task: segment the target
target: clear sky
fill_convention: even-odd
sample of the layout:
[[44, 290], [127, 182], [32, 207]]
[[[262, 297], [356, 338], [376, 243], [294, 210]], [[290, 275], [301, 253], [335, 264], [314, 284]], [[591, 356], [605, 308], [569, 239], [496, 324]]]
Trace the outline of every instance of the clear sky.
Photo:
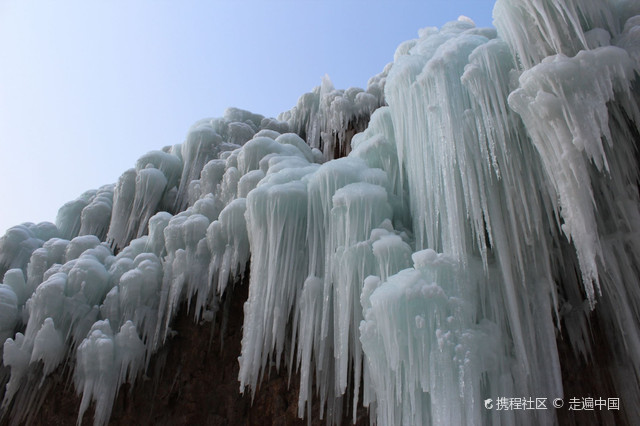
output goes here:
[[419, 27], [440, 26], [462, 14], [472, 18], [478, 26], [490, 26], [494, 0], [353, 1], [313, 0], [263, 1], [128, 0], [56, 1], [0, 0], [0, 236], [8, 227], [24, 222], [54, 221], [58, 207], [89, 189], [116, 182], [120, 174], [135, 164], [136, 159], [147, 151], [182, 142], [189, 126], [200, 118], [221, 116], [230, 105], [272, 117], [294, 106], [299, 96], [320, 84], [323, 74], [329, 74], [336, 88], [366, 87], [367, 79], [381, 71], [401, 42], [416, 37]]

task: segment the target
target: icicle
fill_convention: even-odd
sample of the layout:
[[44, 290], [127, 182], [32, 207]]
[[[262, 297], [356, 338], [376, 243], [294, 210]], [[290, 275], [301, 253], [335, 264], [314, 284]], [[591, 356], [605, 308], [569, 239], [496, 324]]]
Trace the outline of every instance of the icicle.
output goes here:
[[79, 235], [96, 235], [100, 240], [104, 240], [108, 230], [110, 222], [113, 202], [114, 185], [106, 185], [98, 190], [95, 196], [89, 204], [81, 210], [81, 223]]
[[560, 0], [556, 1], [546, 0], [498, 0], [494, 8], [494, 22], [501, 36], [510, 46], [519, 63], [526, 69], [530, 68], [546, 57], [556, 54], [562, 54], [572, 56], [589, 46], [585, 32], [594, 28], [602, 28], [615, 37], [619, 31], [618, 24], [612, 13], [616, 0]]
[[125, 323], [117, 334], [113, 334], [109, 321], [97, 321], [92, 327], [88, 336], [78, 348], [78, 365], [75, 370], [74, 380], [77, 388], [82, 394], [82, 399], [78, 415], [77, 425], [81, 424], [84, 413], [88, 407], [91, 400], [95, 401], [94, 426], [107, 424], [119, 386], [127, 380], [131, 381], [136, 376], [144, 354], [144, 344], [138, 337], [135, 326], [130, 322]]
[[0, 277], [2, 277], [7, 270], [17, 268], [25, 270], [30, 257], [35, 250], [41, 247], [45, 240], [59, 236], [59, 232], [56, 226], [47, 222], [36, 225], [27, 223], [10, 228], [0, 239]]
[[[607, 104], [618, 92], [623, 102], [630, 97], [629, 80], [633, 78], [633, 65], [626, 51], [613, 47], [606, 47], [582, 52], [570, 59], [560, 55], [550, 58], [520, 76], [520, 88], [509, 97], [509, 105], [521, 115], [560, 202], [559, 210], [564, 222], [561, 229], [575, 245], [586, 293], [590, 304], [594, 306], [596, 293], [600, 294], [598, 263], [602, 261], [602, 249], [597, 232], [595, 201], [590, 175], [591, 161], [600, 172], [610, 171], [610, 167], [604, 151], [604, 144], [613, 144], [609, 123], [609, 111]], [[640, 123], [640, 112], [634, 103], [627, 113], [636, 121]]]

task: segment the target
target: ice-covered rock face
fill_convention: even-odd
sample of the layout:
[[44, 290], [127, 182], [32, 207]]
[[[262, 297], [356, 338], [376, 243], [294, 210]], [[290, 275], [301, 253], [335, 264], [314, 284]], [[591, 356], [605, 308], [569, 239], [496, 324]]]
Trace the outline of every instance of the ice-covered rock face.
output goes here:
[[468, 18], [420, 31], [418, 38], [399, 45], [393, 63], [370, 81], [368, 89], [335, 90], [327, 77], [316, 90], [301, 97], [296, 107], [274, 119], [231, 108], [222, 118], [201, 120], [191, 127], [184, 143], [146, 154], [114, 184], [84, 194], [61, 208], [55, 224], [16, 225], [0, 241], [0, 334], [4, 339], [3, 364], [10, 368], [3, 409], [18, 398], [33, 371], [48, 375], [61, 365], [72, 366], [75, 387], [82, 396], [79, 420], [93, 400], [96, 424], [106, 424], [119, 386], [145, 373], [151, 357], [170, 338], [172, 320], [184, 302], [197, 320], [213, 320], [221, 299], [250, 268], [249, 297], [245, 304], [239, 380], [241, 391], [255, 392], [272, 367], [300, 373], [298, 416], [311, 415], [312, 398], [320, 399], [320, 413], [330, 424], [342, 419], [346, 397], [355, 421], [357, 405], [366, 405], [377, 424], [554, 424], [555, 410], [499, 411], [485, 409], [481, 401], [503, 397], [563, 397], [556, 337], [562, 328], [576, 357], [588, 359], [593, 351], [590, 317], [607, 327], [602, 339], [615, 359], [607, 372], [629, 420], [639, 415], [640, 283], [639, 110], [640, 7], [631, 2], [498, 0], [494, 12], [496, 29], [477, 29]]
[[4, 362], [11, 370], [4, 401], [5, 409], [21, 389], [31, 371], [42, 363], [45, 377], [64, 363], [73, 362], [75, 387], [82, 396], [79, 420], [92, 401], [96, 404], [95, 424], [103, 424], [108, 421], [113, 401], [121, 383], [132, 381], [146, 370], [151, 356], [171, 335], [170, 322], [185, 299], [193, 306], [196, 319], [212, 320], [218, 308], [218, 300], [231, 284], [244, 274], [250, 257], [250, 243], [246, 218], [247, 198], [262, 181], [284, 179], [291, 173], [301, 176], [316, 169], [322, 158], [297, 135], [289, 133], [287, 123], [231, 108], [223, 119], [202, 120], [192, 127], [184, 144], [150, 152], [139, 159], [135, 167], [125, 172], [117, 184], [86, 192], [60, 209], [56, 224], [25, 224], [12, 228], [0, 241], [4, 283], [0, 284], [0, 331], [5, 341]]

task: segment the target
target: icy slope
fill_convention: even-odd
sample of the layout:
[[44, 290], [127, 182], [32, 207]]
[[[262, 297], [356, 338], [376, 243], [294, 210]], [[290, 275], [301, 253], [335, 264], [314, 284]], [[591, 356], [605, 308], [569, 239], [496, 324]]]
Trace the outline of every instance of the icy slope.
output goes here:
[[[68, 368], [82, 400], [78, 420], [93, 400], [96, 424], [106, 424], [119, 386], [144, 374], [153, 353], [170, 340], [172, 320], [185, 301], [196, 320], [211, 320], [219, 309], [219, 299], [250, 268], [239, 369], [240, 391], [255, 394], [271, 367], [299, 373], [298, 416], [311, 415], [312, 398], [320, 399], [320, 413], [330, 423], [339, 422], [346, 407], [355, 420], [358, 404], [366, 405], [379, 424], [555, 424], [558, 412], [549, 410], [490, 410], [483, 401], [500, 397], [565, 398], [588, 395], [564, 395], [562, 376], [563, 363], [592, 363], [597, 339], [612, 357], [605, 374], [620, 404], [619, 422], [640, 417], [640, 204], [638, 184], [640, 33], [640, 5], [636, 2], [499, 0], [494, 10], [496, 29], [477, 29], [468, 18], [420, 31], [419, 38], [399, 45], [393, 63], [371, 81], [367, 90], [336, 91], [328, 80], [276, 120], [232, 108], [222, 118], [202, 120], [192, 126], [184, 143], [146, 154], [116, 184], [89, 191], [61, 208], [55, 224], [17, 225], [0, 240], [0, 269], [5, 272], [0, 291], [0, 328], [5, 338], [3, 361], [10, 369], [2, 408], [20, 413], [31, 409], [21, 386], [29, 376]], [[574, 354], [561, 360], [558, 347], [562, 332]]]

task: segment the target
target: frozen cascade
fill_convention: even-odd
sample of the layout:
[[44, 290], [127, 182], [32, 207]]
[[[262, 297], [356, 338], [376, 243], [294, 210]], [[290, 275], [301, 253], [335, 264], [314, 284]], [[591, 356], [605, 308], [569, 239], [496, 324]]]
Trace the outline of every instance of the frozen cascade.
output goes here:
[[[620, 401], [621, 411], [600, 421], [628, 421], [640, 417], [640, 217], [638, 144], [640, 140], [640, 5], [633, 1], [498, 0], [494, 10], [495, 28], [478, 28], [467, 18], [419, 31], [418, 38], [400, 44], [391, 63], [365, 89], [335, 90], [329, 78], [276, 119], [230, 107], [221, 118], [199, 120], [189, 130], [184, 142], [145, 154], [113, 184], [86, 193], [61, 207], [55, 223], [27, 223], [11, 228], [0, 241], [0, 335], [3, 339], [2, 361], [7, 368], [2, 413], [16, 423], [28, 422], [39, 403], [37, 387], [56, 371], [66, 371], [81, 399], [77, 423], [93, 403], [95, 425], [107, 424], [120, 386], [145, 376], [154, 353], [171, 341], [173, 320], [183, 305], [196, 321], [213, 321], [245, 274], [249, 273], [239, 365], [239, 391], [255, 394], [274, 368], [299, 378], [298, 415], [324, 417], [329, 424], [358, 419], [358, 406], [368, 407], [372, 424], [557, 424], [562, 413], [553, 409], [497, 411], [485, 408], [484, 401], [500, 397], [569, 398], [562, 375], [568, 363], [591, 365], [605, 352], [612, 359], [601, 367]], [[319, 400], [319, 413], [312, 410], [312, 400]]]

